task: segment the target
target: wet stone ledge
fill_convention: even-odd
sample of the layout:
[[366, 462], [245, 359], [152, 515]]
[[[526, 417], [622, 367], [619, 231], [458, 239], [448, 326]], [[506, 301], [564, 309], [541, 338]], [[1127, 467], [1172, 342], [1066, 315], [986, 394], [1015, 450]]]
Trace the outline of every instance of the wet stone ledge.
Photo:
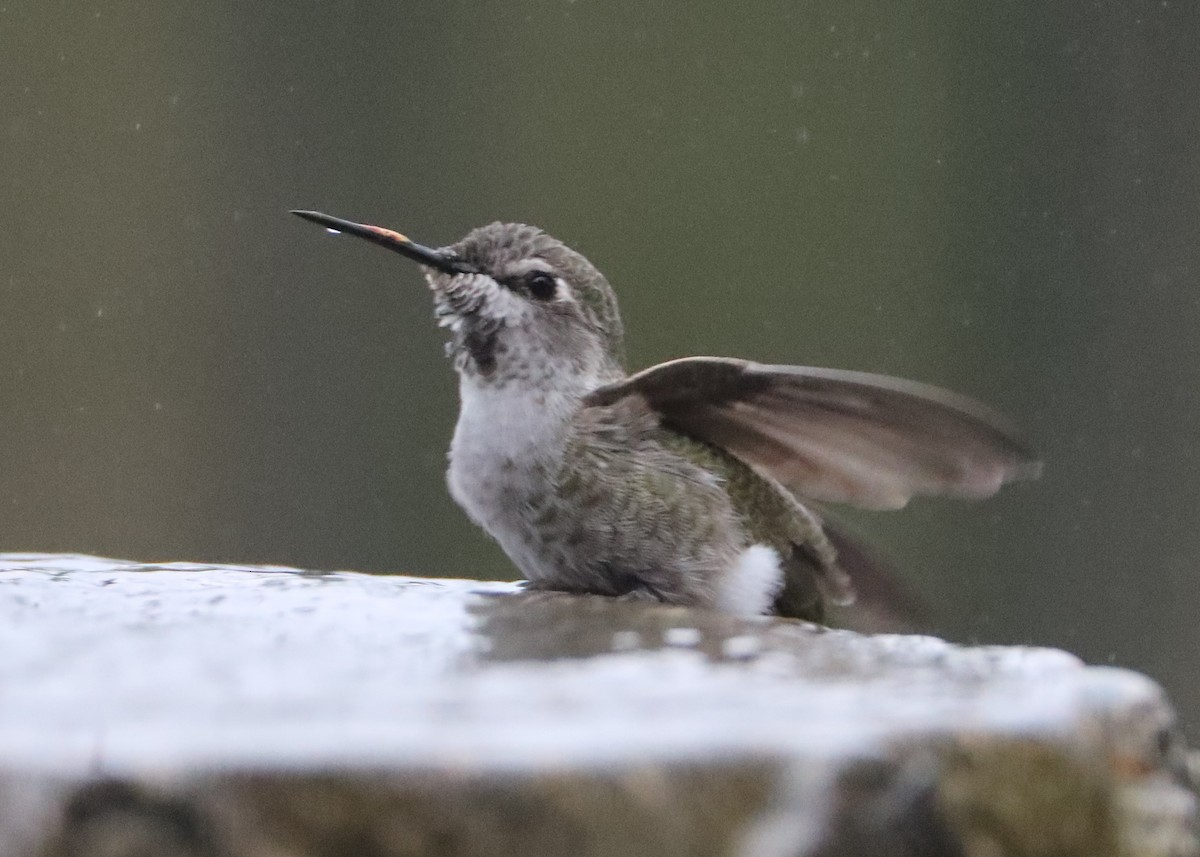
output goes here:
[[0, 554], [0, 857], [179, 855], [214, 857], [441, 855], [822, 855], [1087, 855], [1195, 855], [1195, 802], [1169, 704], [1153, 681], [1126, 670], [1085, 666], [1065, 652], [1031, 648], [959, 647], [926, 636], [863, 636], [789, 621], [751, 620], [597, 598], [523, 593], [515, 585], [253, 567], [151, 566], [81, 556]]

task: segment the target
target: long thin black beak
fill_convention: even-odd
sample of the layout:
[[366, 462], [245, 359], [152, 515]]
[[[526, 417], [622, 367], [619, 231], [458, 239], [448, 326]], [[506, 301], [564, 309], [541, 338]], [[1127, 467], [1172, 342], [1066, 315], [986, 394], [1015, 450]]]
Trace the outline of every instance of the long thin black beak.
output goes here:
[[322, 226], [331, 232], [351, 234], [391, 250], [419, 263], [450, 274], [470, 272], [472, 269], [464, 263], [440, 251], [414, 242], [398, 232], [377, 226], [357, 223], [314, 211], [300, 210], [292, 210], [291, 213], [301, 218]]

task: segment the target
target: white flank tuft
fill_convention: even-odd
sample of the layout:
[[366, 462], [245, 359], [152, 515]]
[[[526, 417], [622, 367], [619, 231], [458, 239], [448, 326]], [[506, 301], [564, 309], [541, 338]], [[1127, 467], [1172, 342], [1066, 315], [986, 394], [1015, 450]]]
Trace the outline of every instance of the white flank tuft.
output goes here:
[[718, 609], [740, 616], [757, 616], [767, 613], [783, 586], [784, 581], [780, 565], [780, 557], [776, 550], [764, 544], [755, 544], [745, 549], [738, 557], [736, 562], [718, 583], [715, 602]]

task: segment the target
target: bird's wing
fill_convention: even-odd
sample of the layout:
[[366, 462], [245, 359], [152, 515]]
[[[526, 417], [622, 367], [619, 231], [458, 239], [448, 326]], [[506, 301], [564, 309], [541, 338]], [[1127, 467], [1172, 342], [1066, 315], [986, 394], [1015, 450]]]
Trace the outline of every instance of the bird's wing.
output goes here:
[[591, 392], [587, 404], [604, 406], [628, 396], [640, 396], [679, 431], [723, 448], [771, 476], [802, 497], [878, 509], [900, 508], [914, 495], [945, 495], [980, 498], [994, 494], [1006, 481], [1037, 477], [1041, 465], [999, 417], [977, 402], [938, 388], [890, 377], [852, 371], [761, 364], [728, 358], [694, 357], [660, 364]]

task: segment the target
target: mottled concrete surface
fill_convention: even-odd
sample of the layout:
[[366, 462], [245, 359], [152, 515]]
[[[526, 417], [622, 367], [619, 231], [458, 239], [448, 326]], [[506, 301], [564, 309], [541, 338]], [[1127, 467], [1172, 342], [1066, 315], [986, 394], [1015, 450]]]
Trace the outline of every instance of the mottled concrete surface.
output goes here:
[[0, 855], [204, 855], [208, 856], [502, 854], [625, 855], [1196, 855], [1194, 801], [1169, 705], [1153, 681], [1125, 670], [1085, 666], [1061, 651], [1020, 648], [961, 648], [927, 636], [865, 636], [774, 619], [756, 621], [598, 598], [521, 593], [515, 585], [262, 568], [134, 564], [86, 556], [0, 555]]

